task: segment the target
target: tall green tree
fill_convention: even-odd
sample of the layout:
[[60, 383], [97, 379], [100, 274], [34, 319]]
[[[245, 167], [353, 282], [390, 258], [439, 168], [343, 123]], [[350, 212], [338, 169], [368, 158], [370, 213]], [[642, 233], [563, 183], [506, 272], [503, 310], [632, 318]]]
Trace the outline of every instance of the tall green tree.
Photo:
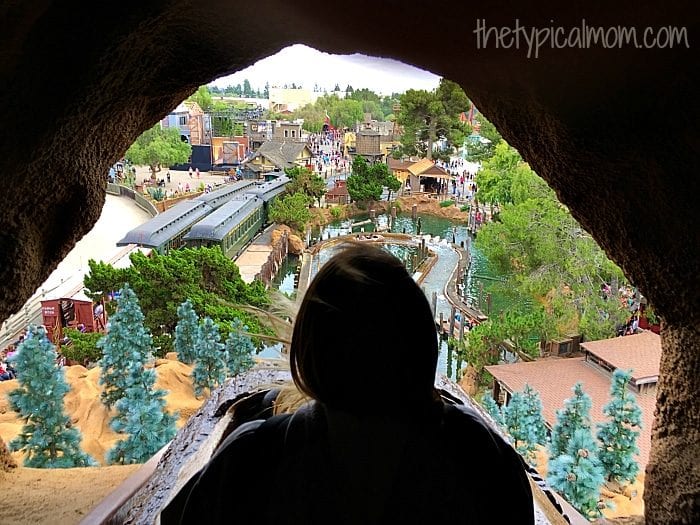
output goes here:
[[325, 194], [327, 190], [326, 183], [323, 178], [316, 174], [312, 171], [305, 167], [296, 166], [292, 168], [286, 168], [285, 173], [290, 177], [291, 181], [286, 187], [286, 191], [291, 194], [298, 193], [302, 193], [307, 196], [313, 201], [317, 201], [320, 208], [320, 200]]
[[543, 408], [539, 393], [527, 383], [523, 392], [523, 397], [527, 407], [527, 412], [529, 423], [532, 428], [532, 433], [536, 444], [543, 445], [547, 444], [547, 431], [545, 421], [542, 414]]
[[225, 353], [226, 357], [227, 375], [233, 377], [253, 368], [255, 363], [252, 356], [255, 350], [251, 337], [246, 334], [248, 328], [238, 318], [233, 321], [232, 329], [225, 343], [226, 352]]
[[117, 415], [111, 423], [112, 429], [121, 434], [127, 434], [126, 438], [118, 441], [108, 453], [107, 460], [111, 464], [123, 464], [144, 463], [173, 438], [177, 431], [175, 424], [176, 416], [167, 412], [165, 399], [166, 391], [155, 388], [156, 374], [154, 369], [146, 369], [143, 363], [133, 359], [123, 372], [126, 377], [125, 396], [116, 402]]
[[178, 322], [175, 331], [175, 335], [174, 348], [178, 355], [178, 359], [182, 362], [190, 365], [195, 359], [195, 349], [199, 327], [199, 319], [189, 299], [179, 306], [177, 310]]
[[297, 232], [304, 232], [307, 223], [311, 220], [311, 214], [309, 210], [309, 206], [312, 202], [311, 198], [300, 191], [299, 193], [287, 194], [274, 200], [270, 206], [269, 211], [269, 217], [271, 221], [281, 224], [285, 224]]
[[242, 94], [243, 97], [249, 98], [253, 97], [253, 91], [250, 83], [248, 79], [244, 79], [243, 83]]
[[599, 507], [600, 495], [600, 488], [604, 480], [603, 469], [596, 454], [596, 445], [589, 429], [579, 428], [574, 433], [567, 445], [565, 453], [550, 462], [547, 481], [553, 488], [559, 492], [580, 512], [591, 521], [602, 514]]
[[459, 85], [446, 79], [441, 79], [439, 86], [433, 91], [419, 90], [409, 90], [400, 97], [400, 108], [397, 121], [404, 129], [402, 140], [402, 152], [407, 155], [420, 155], [432, 160], [433, 156], [433, 145], [438, 137], [443, 137], [447, 140], [450, 147], [461, 146], [468, 129], [459, 119], [460, 113], [468, 109], [469, 101], [466, 95]]
[[634, 396], [627, 387], [632, 372], [618, 369], [613, 374], [611, 386], [611, 401], [604, 406], [603, 411], [608, 420], [604, 423], [598, 425], [597, 437], [601, 444], [599, 451], [599, 457], [608, 480], [621, 483], [634, 481], [639, 470], [639, 466], [634, 457], [639, 451], [637, 444], [641, 426], [641, 411]]
[[162, 129], [158, 124], [140, 135], [126, 152], [125, 157], [134, 164], [141, 165], [148, 165], [151, 171], [151, 178], [155, 179], [157, 173], [161, 171], [161, 166], [168, 166], [187, 162], [191, 155], [191, 145], [181, 140], [179, 131], [175, 128]]
[[211, 318], [205, 317], [199, 328], [195, 350], [195, 365], [192, 374], [195, 396], [199, 397], [206, 389], [210, 392], [224, 381], [226, 376], [225, 345], [221, 343], [221, 339], [218, 328]]
[[502, 203], [497, 218], [480, 229], [476, 244], [499, 273], [507, 278], [503, 290], [521, 301], [525, 299], [544, 306], [547, 319], [543, 324], [548, 336], [562, 336], [577, 329], [589, 339], [598, 339], [615, 336], [615, 326], [623, 320], [628, 313], [617, 302], [600, 293], [601, 285], [614, 282], [625, 283], [621, 270], [609, 259], [588, 233], [583, 230], [544, 181], [523, 163], [517, 163], [511, 152], [499, 145], [498, 152], [487, 165], [501, 165], [502, 169], [494, 169], [486, 182], [477, 175], [477, 185], [483, 185], [494, 201]]
[[580, 429], [586, 430], [590, 433], [591, 426], [590, 415], [590, 411], [592, 404], [591, 398], [584, 392], [582, 383], [577, 382], [573, 388], [573, 397], [565, 400], [563, 409], [557, 410], [557, 420], [552, 430], [549, 451], [549, 458], [550, 462], [562, 455], [565, 454], [569, 443], [572, 439], [575, 432]]
[[19, 435], [9, 443], [11, 451], [21, 451], [25, 453], [24, 466], [32, 468], [63, 468], [84, 467], [94, 465], [95, 461], [80, 449], [81, 436], [79, 431], [71, 425], [70, 418], [66, 415], [64, 407], [64, 396], [69, 390], [64, 375], [64, 369], [57, 365], [57, 355], [54, 347], [47, 338], [45, 331], [30, 325], [26, 338], [9, 361], [18, 371], [18, 388], [9, 393], [10, 405], [24, 423]]
[[203, 111], [207, 112], [211, 110], [213, 106], [213, 98], [210, 90], [208, 86], [204, 85], [199, 87], [195, 93], [187, 99], [196, 102]]
[[101, 370], [99, 382], [104, 387], [100, 399], [109, 409], [126, 395], [126, 391], [129, 386], [129, 379], [127, 371], [133, 366], [143, 366], [152, 352], [152, 338], [144, 323], [144, 318], [137, 296], [128, 284], [124, 284], [117, 300], [117, 311], [110, 319], [108, 333], [97, 343], [103, 354], [100, 364]]
[[190, 300], [196, 312], [211, 317], [218, 322], [240, 318], [256, 333], [266, 333], [257, 319], [232, 305], [239, 304], [266, 307], [270, 302], [264, 283], [257, 281], [247, 285], [242, 279], [238, 267], [217, 247], [207, 248], [188, 248], [173, 250], [164, 255], [156, 253], [146, 256], [138, 252], [131, 255], [131, 265], [127, 268], [119, 269], [107, 264], [89, 261], [90, 271], [84, 278], [87, 296], [96, 301], [108, 298], [111, 292], [120, 288], [123, 283], [128, 283], [138, 296], [145, 315], [145, 324], [152, 333], [160, 334], [164, 333], [173, 334], [178, 321], [177, 308], [186, 300]]
[[353, 159], [351, 175], [347, 178], [347, 186], [350, 197], [355, 201], [363, 203], [380, 200], [383, 188], [385, 187], [389, 189], [389, 198], [392, 191], [397, 191], [400, 187], [401, 183], [390, 173], [386, 164], [382, 163], [369, 164], [362, 156], [358, 155]]

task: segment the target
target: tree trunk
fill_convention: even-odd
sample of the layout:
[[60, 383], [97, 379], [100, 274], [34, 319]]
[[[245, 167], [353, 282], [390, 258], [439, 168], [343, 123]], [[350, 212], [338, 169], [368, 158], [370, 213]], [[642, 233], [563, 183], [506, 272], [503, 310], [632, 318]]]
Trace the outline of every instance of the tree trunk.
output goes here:
[[700, 375], [700, 328], [690, 325], [684, 326], [665, 326], [662, 331], [662, 351], [654, 425], [652, 429], [652, 445], [650, 459], [647, 465], [644, 496], [645, 504], [645, 516], [647, 525], [687, 524], [700, 522], [700, 500], [697, 495], [700, 484], [700, 469], [697, 462], [700, 455], [700, 398], [697, 388], [697, 379]]
[[435, 119], [431, 117], [431, 121], [429, 125], [428, 134], [428, 139], [427, 158], [432, 160], [433, 144], [435, 140], [436, 130], [436, 126], [437, 124]]

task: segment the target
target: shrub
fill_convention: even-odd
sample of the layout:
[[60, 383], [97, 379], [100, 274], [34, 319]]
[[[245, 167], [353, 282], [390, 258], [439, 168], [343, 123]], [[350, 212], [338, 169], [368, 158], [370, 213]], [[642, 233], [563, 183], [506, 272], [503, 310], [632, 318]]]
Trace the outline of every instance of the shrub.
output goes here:
[[86, 362], [97, 362], [102, 356], [102, 352], [97, 346], [98, 340], [102, 337], [102, 333], [84, 333], [74, 329], [64, 329], [64, 335], [70, 339], [71, 343], [68, 345], [61, 345], [60, 352], [66, 359], [78, 362], [82, 364]]
[[160, 201], [164, 200], [165, 196], [165, 192], [162, 187], [152, 188], [149, 187], [147, 190], [152, 199], [156, 201]]
[[461, 212], [468, 212], [470, 209], [470, 205], [466, 204], [465, 204], [461, 206], [460, 209]]
[[447, 207], [454, 205], [455, 201], [450, 199], [438, 203], [441, 205], [439, 206], [444, 208]]

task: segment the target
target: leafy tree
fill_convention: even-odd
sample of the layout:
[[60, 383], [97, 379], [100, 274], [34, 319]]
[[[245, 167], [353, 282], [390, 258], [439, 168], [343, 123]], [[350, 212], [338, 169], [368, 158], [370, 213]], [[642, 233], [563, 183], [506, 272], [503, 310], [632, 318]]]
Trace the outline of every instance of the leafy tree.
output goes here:
[[596, 454], [596, 446], [589, 429], [580, 428], [575, 431], [566, 448], [566, 452], [550, 462], [547, 481], [554, 489], [558, 491], [580, 512], [589, 519], [594, 519], [602, 515], [599, 507], [600, 493], [600, 488], [603, 482], [603, 469]]
[[187, 364], [191, 364], [195, 359], [195, 348], [199, 327], [199, 320], [197, 315], [192, 306], [191, 301], [187, 300], [180, 305], [177, 310], [178, 322], [175, 331], [175, 338], [174, 347], [180, 361]]
[[94, 301], [107, 298], [113, 290], [118, 290], [124, 282], [128, 283], [138, 296], [145, 315], [145, 323], [151, 332], [172, 334], [178, 321], [177, 307], [189, 298], [196, 312], [213, 318], [218, 322], [241, 318], [256, 333], [265, 333], [258, 320], [240, 309], [230, 305], [241, 304], [262, 307], [269, 303], [268, 293], [260, 280], [247, 285], [241, 278], [238, 267], [217, 247], [207, 248], [188, 248], [173, 250], [164, 255], [153, 252], [150, 257], [137, 252], [131, 255], [131, 264], [128, 268], [118, 269], [106, 264], [89, 261], [90, 269], [84, 280], [87, 295]]
[[108, 453], [107, 459], [110, 464], [121, 464], [144, 463], [176, 435], [176, 417], [165, 410], [165, 399], [166, 391], [154, 388], [156, 373], [154, 369], [145, 369], [143, 363], [133, 359], [124, 372], [126, 379], [125, 396], [116, 402], [117, 415], [110, 424], [116, 432], [129, 435], [125, 439], [118, 441]]
[[481, 403], [484, 408], [494, 420], [497, 424], [503, 427], [504, 423], [503, 413], [500, 406], [496, 402], [490, 394], [485, 394], [482, 399], [482, 403]]
[[104, 386], [101, 398], [103, 403], [110, 409], [119, 400], [125, 397], [129, 382], [128, 372], [132, 366], [143, 366], [152, 351], [152, 339], [148, 330], [144, 325], [144, 317], [137, 296], [128, 284], [124, 284], [117, 300], [118, 305], [116, 313], [111, 317], [108, 332], [97, 344], [102, 350], [103, 356], [100, 362], [101, 372], [99, 383]]
[[516, 170], [520, 168], [529, 169], [524, 163], [517, 151], [504, 142], [500, 142], [495, 148], [494, 155], [483, 163], [482, 168], [477, 174], [476, 179], [478, 190], [476, 197], [482, 203], [498, 204], [513, 203], [511, 191]]
[[516, 449], [529, 463], [534, 465], [535, 459], [534, 453], [537, 445], [541, 439], [540, 422], [542, 418], [541, 413], [536, 413], [533, 411], [534, 403], [523, 393], [515, 392], [510, 401], [503, 411], [505, 427]]
[[334, 126], [340, 128], [354, 128], [356, 123], [363, 120], [363, 112], [362, 103], [356, 100], [348, 99], [343, 99], [334, 104], [329, 111], [329, 115]]
[[577, 328], [590, 340], [614, 336], [616, 325], [624, 319], [626, 312], [617, 301], [609, 300], [599, 292], [601, 284], [615, 282], [626, 282], [619, 268], [611, 262], [591, 237], [578, 224], [565, 207], [558, 202], [553, 191], [525, 163], [518, 163], [506, 146], [499, 145], [492, 161], [486, 162], [487, 181], [477, 176], [477, 183], [494, 202], [502, 203], [496, 220], [485, 225], [480, 229], [476, 244], [499, 273], [507, 277], [504, 289], [513, 296], [544, 306], [547, 319], [542, 324], [542, 336], [562, 336]]
[[213, 106], [213, 100], [212, 95], [208, 86], [204, 85], [199, 87], [195, 93], [187, 99], [196, 102], [203, 111], [207, 112], [211, 110]]
[[151, 171], [151, 178], [155, 179], [157, 172], [161, 171], [162, 164], [167, 166], [187, 162], [190, 157], [192, 148], [189, 143], [182, 141], [178, 129], [174, 128], [168, 128], [162, 129], [159, 124], [146, 131], [130, 146], [125, 155], [133, 164], [148, 165]]
[[441, 79], [439, 86], [432, 92], [424, 90], [409, 90], [401, 96], [400, 101], [401, 108], [396, 121], [405, 128], [402, 138], [402, 150], [404, 154], [410, 155], [419, 154], [428, 158], [433, 159], [433, 144], [439, 136], [446, 138], [451, 146], [461, 145], [467, 130], [466, 126], [460, 122], [459, 116], [469, 105], [469, 101], [466, 95], [459, 85], [446, 79]]
[[346, 94], [353, 93], [353, 91], [354, 91], [352, 86], [348, 84], [345, 90]]
[[10, 451], [22, 451], [26, 454], [24, 466], [34, 468], [70, 468], [94, 465], [94, 461], [80, 449], [81, 436], [79, 430], [72, 427], [71, 422], [64, 409], [64, 396], [70, 390], [65, 380], [63, 368], [57, 365], [57, 355], [54, 347], [47, 338], [45, 332], [34, 326], [30, 326], [27, 337], [18, 347], [18, 351], [10, 360], [18, 372], [19, 387], [8, 394], [12, 409], [18, 413], [24, 424], [18, 436], [10, 442]]
[[583, 385], [578, 381], [573, 388], [574, 397], [565, 400], [563, 409], [557, 410], [557, 421], [552, 430], [549, 451], [550, 462], [562, 455], [566, 453], [567, 447], [575, 432], [580, 429], [586, 430], [590, 433], [591, 426], [590, 415], [590, 411], [592, 404], [590, 396], [583, 391]]
[[233, 377], [252, 368], [255, 363], [252, 357], [255, 347], [250, 336], [246, 335], [247, 327], [238, 319], [233, 320], [233, 330], [230, 332], [225, 344], [226, 351], [228, 376]]
[[320, 201], [327, 191], [326, 183], [323, 178], [316, 174], [312, 171], [305, 167], [295, 167], [285, 169], [285, 173], [290, 177], [291, 181], [287, 186], [286, 191], [291, 194], [302, 193], [307, 196], [312, 200], [316, 200], [320, 208]]
[[492, 319], [486, 321], [475, 326], [468, 332], [463, 349], [465, 359], [469, 364], [475, 368], [480, 383], [485, 384], [488, 382], [484, 368], [485, 366], [498, 364], [499, 355], [499, 346], [505, 338], [502, 327]]
[[270, 87], [268, 82], [266, 82], [264, 88], [263, 94], [263, 98], [268, 99], [269, 99], [269, 87]]
[[294, 193], [282, 196], [275, 199], [270, 206], [269, 211], [269, 217], [271, 221], [281, 224], [286, 224], [291, 228], [299, 232], [304, 231], [306, 225], [311, 219], [311, 215], [309, 208], [312, 199], [303, 193]]
[[380, 163], [368, 164], [364, 157], [358, 155], [353, 159], [352, 168], [352, 174], [348, 177], [347, 184], [348, 192], [351, 198], [355, 201], [362, 202], [375, 201], [380, 200], [383, 187], [387, 187], [390, 191], [389, 198], [392, 191], [397, 191], [401, 185], [400, 181], [390, 173], [386, 164]]
[[611, 401], [604, 406], [603, 411], [609, 420], [604, 423], [598, 425], [597, 439], [602, 443], [598, 454], [608, 480], [622, 483], [634, 481], [639, 469], [638, 465], [633, 456], [638, 454], [637, 440], [640, 433], [641, 421], [641, 411], [633, 395], [627, 388], [631, 375], [631, 371], [618, 370], [613, 373], [611, 388]]
[[89, 332], [83, 333], [78, 330], [66, 328], [63, 334], [70, 339], [70, 344], [60, 346], [60, 353], [67, 359], [78, 362], [82, 364], [86, 364], [86, 362], [96, 362], [102, 357], [102, 353], [96, 345], [103, 335], [98, 332]]
[[244, 79], [242, 91], [242, 96], [248, 98], [252, 97], [253, 95], [253, 91], [250, 83], [248, 79]]
[[220, 342], [221, 338], [217, 326], [210, 317], [205, 317], [199, 328], [195, 350], [195, 366], [192, 373], [195, 394], [198, 398], [207, 388], [210, 392], [225, 381], [226, 374], [226, 367], [224, 351], [225, 345]]

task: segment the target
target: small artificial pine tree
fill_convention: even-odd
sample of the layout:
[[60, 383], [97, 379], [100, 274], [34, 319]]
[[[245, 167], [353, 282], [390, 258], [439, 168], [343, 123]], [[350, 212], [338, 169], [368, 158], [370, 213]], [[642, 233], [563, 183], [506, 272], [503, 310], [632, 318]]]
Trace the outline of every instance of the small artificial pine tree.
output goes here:
[[226, 368], [224, 350], [225, 345], [220, 342], [220, 335], [217, 326], [210, 317], [205, 317], [199, 328], [197, 340], [195, 347], [195, 366], [192, 374], [195, 394], [196, 398], [200, 396], [205, 388], [211, 390], [221, 384], [225, 380], [226, 374]]
[[126, 283], [117, 300], [117, 312], [111, 317], [108, 334], [97, 342], [97, 346], [103, 350], [103, 356], [100, 362], [101, 369], [100, 384], [104, 386], [101, 398], [104, 404], [110, 409], [120, 399], [125, 396], [129, 381], [127, 370], [135, 363], [140, 364], [142, 369], [152, 350], [152, 337], [144, 325], [144, 317], [135, 294]]
[[34, 468], [67, 468], [91, 466], [95, 464], [94, 460], [80, 449], [81, 436], [79, 431], [71, 426], [71, 422], [64, 410], [64, 396], [70, 390], [64, 378], [64, 370], [57, 365], [57, 355], [54, 347], [48, 340], [44, 331], [31, 326], [23, 343], [19, 345], [18, 351], [10, 360], [18, 372], [18, 388], [9, 393], [10, 404], [25, 422], [20, 433], [10, 444], [10, 450], [25, 452], [24, 466]]
[[111, 426], [116, 432], [128, 434], [128, 438], [118, 441], [108, 453], [107, 459], [110, 464], [121, 464], [144, 463], [176, 435], [176, 417], [165, 410], [165, 390], [155, 389], [156, 372], [152, 369], [144, 369], [143, 364], [134, 360], [125, 372], [127, 379], [125, 396], [116, 402], [117, 415], [113, 420]]
[[532, 428], [535, 441], [536, 444], [545, 445], [547, 442], [547, 431], [544, 419], [542, 414], [543, 408], [540, 396], [538, 392], [526, 384], [523, 394], [528, 410], [528, 423]]
[[603, 413], [608, 417], [608, 421], [598, 425], [597, 437], [601, 444], [599, 452], [599, 457], [608, 481], [625, 482], [631, 482], [635, 480], [639, 468], [637, 463], [634, 459], [634, 455], [639, 453], [637, 445], [637, 440], [641, 426], [641, 411], [633, 395], [627, 388], [631, 375], [631, 371], [626, 372], [618, 369], [613, 374], [611, 388], [611, 401], [603, 407]]
[[490, 394], [483, 395], [482, 405], [485, 409], [498, 425], [504, 426], [504, 420], [502, 411], [500, 406], [496, 402]]
[[604, 480], [604, 472], [596, 453], [596, 445], [590, 429], [578, 428], [567, 445], [566, 452], [549, 463], [548, 482], [554, 489], [558, 491], [580, 512], [590, 520], [598, 517], [602, 514], [599, 507], [600, 493], [600, 488]]
[[175, 331], [174, 349], [177, 352], [178, 358], [182, 363], [189, 364], [193, 363], [195, 358], [195, 347], [199, 325], [199, 319], [189, 299], [179, 306], [177, 310], [178, 322]]
[[567, 446], [576, 430], [581, 429], [590, 430], [591, 426], [590, 415], [590, 411], [592, 404], [591, 398], [583, 390], [583, 385], [579, 382], [572, 388], [574, 396], [564, 401], [564, 408], [557, 411], [557, 421], [552, 430], [549, 452], [550, 462], [566, 452]]
[[535, 450], [540, 434], [538, 427], [538, 421], [541, 416], [537, 417], [533, 412], [531, 401], [527, 399], [523, 393], [515, 392], [510, 401], [503, 411], [505, 427], [516, 449], [531, 465], [535, 465]]
[[255, 347], [250, 336], [242, 332], [247, 332], [248, 328], [237, 317], [233, 322], [233, 328], [226, 341], [226, 353], [228, 376], [233, 377], [252, 368], [255, 363], [252, 357]]

